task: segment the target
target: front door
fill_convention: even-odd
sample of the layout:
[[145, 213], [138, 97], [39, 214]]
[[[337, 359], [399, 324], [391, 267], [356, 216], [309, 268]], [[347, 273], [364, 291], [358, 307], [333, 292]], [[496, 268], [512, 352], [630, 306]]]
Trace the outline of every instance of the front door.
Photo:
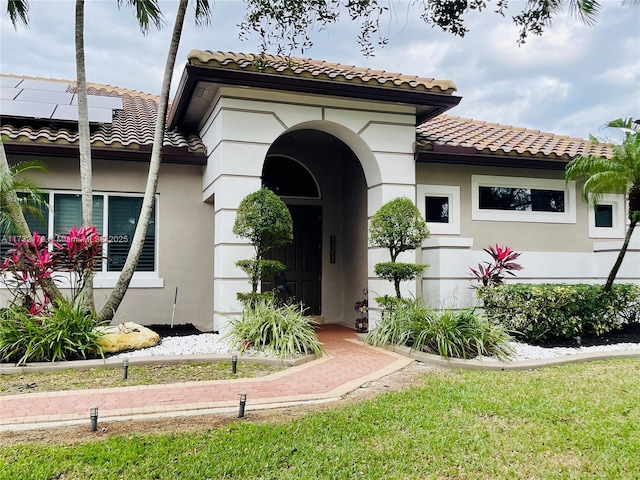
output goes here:
[[267, 253], [266, 258], [280, 261], [286, 265], [284, 277], [267, 279], [262, 282], [262, 292], [276, 289], [279, 298], [292, 302], [302, 302], [306, 309], [305, 314], [310, 315], [321, 315], [321, 309], [322, 217], [321, 207], [304, 205], [288, 205], [292, 218], [294, 239], [292, 243], [285, 246], [273, 249]]

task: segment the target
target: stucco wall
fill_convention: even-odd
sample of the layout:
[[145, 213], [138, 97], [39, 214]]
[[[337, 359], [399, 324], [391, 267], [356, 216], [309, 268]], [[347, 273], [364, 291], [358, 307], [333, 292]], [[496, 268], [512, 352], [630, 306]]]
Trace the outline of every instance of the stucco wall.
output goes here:
[[[176, 324], [191, 323], [204, 330], [212, 329], [213, 301], [212, 297], [213, 245], [214, 228], [213, 223], [213, 205], [201, 201], [202, 167], [182, 165], [162, 165], [158, 184], [157, 275], [145, 274], [146, 281], [136, 281], [139, 275], [134, 276], [134, 280], [117, 312], [114, 322], [131, 321], [143, 324], [170, 323], [176, 285], [179, 289], [175, 320]], [[145, 188], [148, 164], [142, 163], [95, 160], [93, 164], [93, 187], [95, 192], [141, 194]], [[51, 173], [34, 175], [34, 179], [45, 189], [79, 191], [80, 185], [77, 160], [54, 158], [45, 160]], [[110, 292], [111, 288], [95, 288], [95, 297], [97, 309], [102, 306]], [[112, 280], [104, 280], [105, 274], [97, 273], [96, 286], [113, 284]], [[139, 288], [139, 284], [155, 286], [152, 288]]]
[[[431, 305], [460, 306], [475, 304], [469, 267], [491, 259], [482, 249], [490, 245], [509, 246], [523, 255], [517, 261], [525, 268], [517, 273], [517, 278], [508, 278], [510, 282], [531, 282], [604, 283], [622, 243], [622, 237], [604, 241], [589, 235], [589, 216], [594, 214], [582, 199], [580, 192], [581, 185], [576, 185], [568, 200], [575, 202], [575, 220], [569, 223], [552, 223], [538, 222], [473, 220], [472, 215], [472, 177], [476, 175], [537, 178], [564, 181], [563, 172], [525, 169], [418, 163], [416, 167], [417, 185], [443, 185], [460, 187], [460, 223], [459, 234], [434, 234], [424, 242], [421, 254], [422, 261], [430, 264], [422, 279], [422, 295]], [[640, 283], [640, 236], [636, 232], [617, 278], [621, 282]], [[419, 205], [425, 198], [417, 198]]]
[[[415, 139], [415, 110], [409, 106], [363, 101], [349, 101], [322, 96], [300, 95], [222, 87], [200, 127], [200, 134], [208, 148], [209, 156], [203, 179], [203, 198], [215, 197], [216, 236], [215, 241], [214, 299], [216, 328], [224, 328], [230, 316], [238, 314], [241, 308], [236, 298], [236, 292], [246, 291], [246, 277], [235, 265], [236, 259], [249, 257], [252, 251], [247, 242], [234, 236], [231, 231], [237, 207], [242, 198], [259, 187], [263, 163], [268, 153], [285, 153], [286, 142], [279, 141], [301, 130], [313, 130], [328, 134], [344, 143], [357, 159], [352, 167], [343, 162], [340, 155], [334, 155], [331, 145], [306, 146], [303, 162], [314, 171], [323, 191], [322, 205], [323, 209], [323, 315], [326, 321], [353, 324], [353, 302], [362, 298], [362, 289], [366, 286], [378, 295], [392, 292], [393, 286], [373, 275], [373, 265], [388, 255], [380, 249], [367, 249], [365, 221], [385, 202], [402, 195], [411, 198], [415, 196], [415, 165], [413, 157], [413, 143]], [[328, 263], [330, 235], [336, 234], [338, 257], [346, 261], [341, 265]], [[347, 184], [354, 173], [364, 181], [347, 193]], [[415, 294], [415, 285], [407, 285], [407, 293]], [[357, 232], [352, 231], [354, 225], [358, 225]], [[342, 255], [355, 254], [348, 259]]]
[[472, 184], [472, 175], [486, 175], [495, 176], [564, 179], [562, 171], [547, 171], [511, 168], [503, 169], [492, 167], [475, 167], [464, 165], [450, 165], [423, 163], [417, 163], [416, 180], [418, 184], [455, 185], [460, 186], [460, 202], [461, 206], [460, 223], [460, 237], [474, 238], [474, 247], [480, 249], [490, 244], [508, 245], [519, 251], [540, 251], [591, 252], [593, 247], [593, 240], [588, 237], [587, 207], [577, 192], [576, 194], [576, 222], [571, 224], [553, 223], [491, 221], [472, 220], [471, 204]]

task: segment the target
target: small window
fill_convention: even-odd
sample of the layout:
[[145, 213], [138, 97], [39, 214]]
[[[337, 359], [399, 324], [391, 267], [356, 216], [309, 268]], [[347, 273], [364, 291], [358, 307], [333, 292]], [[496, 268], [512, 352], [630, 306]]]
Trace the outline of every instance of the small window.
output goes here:
[[626, 201], [624, 195], [607, 194], [598, 199], [598, 203], [592, 206], [593, 197], [590, 196], [590, 201], [588, 208], [589, 238], [604, 238], [619, 239], [624, 238], [626, 230]]
[[460, 187], [448, 185], [436, 185], [418, 184], [416, 187], [417, 201], [416, 203], [424, 219], [431, 234], [436, 235], [460, 235]]
[[595, 210], [595, 226], [598, 228], [613, 228], [613, 205], [603, 204], [605, 205], [596, 205]]
[[426, 222], [441, 223], [449, 223], [449, 197], [431, 196], [425, 196], [425, 211], [426, 213], [425, 218]]

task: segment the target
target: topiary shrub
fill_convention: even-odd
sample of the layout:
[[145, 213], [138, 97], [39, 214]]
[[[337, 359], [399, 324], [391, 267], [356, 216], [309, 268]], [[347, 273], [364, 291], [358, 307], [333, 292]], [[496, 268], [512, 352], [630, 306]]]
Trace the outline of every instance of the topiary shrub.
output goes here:
[[399, 197], [383, 205], [372, 217], [370, 225], [370, 244], [374, 246], [388, 249], [392, 261], [376, 264], [374, 268], [375, 274], [394, 283], [396, 298], [401, 298], [400, 287], [400, 282], [415, 278], [426, 269], [429, 265], [402, 263], [396, 262], [398, 255], [406, 251], [420, 247], [423, 240], [429, 237], [429, 231], [418, 209], [409, 198]]
[[488, 317], [500, 323], [524, 341], [538, 341], [556, 338], [563, 339], [586, 335], [601, 335], [631, 323], [640, 322], [640, 286], [627, 284], [617, 285], [607, 294], [601, 285], [579, 284], [514, 284], [477, 288], [477, 295]]
[[258, 284], [263, 277], [284, 271], [286, 267], [281, 262], [263, 259], [263, 255], [272, 248], [285, 245], [293, 241], [293, 227], [292, 218], [287, 207], [276, 194], [265, 188], [261, 189], [246, 196], [241, 202], [238, 208], [233, 229], [234, 234], [250, 241], [255, 250], [255, 257], [238, 261], [236, 265], [248, 274], [252, 287], [252, 294], [257, 292]]

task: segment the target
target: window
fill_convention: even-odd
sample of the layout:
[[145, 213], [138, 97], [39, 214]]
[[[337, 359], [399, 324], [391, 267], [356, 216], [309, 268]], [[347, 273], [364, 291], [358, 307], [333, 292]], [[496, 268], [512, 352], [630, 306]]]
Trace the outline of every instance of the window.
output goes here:
[[599, 204], [595, 206], [595, 227], [600, 228], [609, 228], [613, 227], [613, 205], [603, 205]]
[[[123, 267], [130, 249], [138, 217], [140, 213], [142, 204], [142, 197], [126, 197], [110, 196], [108, 200], [108, 220], [107, 271], [121, 271]], [[155, 271], [155, 207], [145, 236], [144, 243], [136, 271]]]
[[[132, 243], [133, 236], [143, 200], [143, 196], [124, 196], [113, 194], [95, 194], [93, 198], [93, 222], [98, 232], [105, 240], [106, 258], [96, 270], [104, 272], [121, 272]], [[82, 225], [81, 194], [66, 192], [49, 192], [47, 202], [50, 206], [49, 213], [45, 212], [42, 218], [26, 213], [25, 217], [32, 230], [51, 238], [61, 235], [66, 235], [67, 230], [74, 226]], [[141, 255], [135, 272], [153, 272], [157, 271], [156, 256], [156, 210], [154, 206]], [[3, 243], [0, 253], [4, 255], [9, 247]]]
[[472, 175], [472, 220], [479, 220], [560, 223], [575, 223], [575, 182], [571, 182], [567, 185], [564, 180], [520, 177], [507, 177]]
[[431, 234], [445, 234], [460, 235], [460, 187], [456, 186], [438, 185], [417, 185], [417, 205], [426, 222]]
[[553, 212], [564, 212], [564, 190], [547, 190], [527, 188], [495, 187], [479, 186], [479, 208], [490, 210], [534, 211]]
[[595, 206], [588, 205], [589, 227], [589, 237], [594, 238], [624, 238], [626, 225], [626, 213], [625, 215], [626, 204], [624, 195], [604, 195]]
[[449, 198], [447, 197], [425, 196], [425, 219], [427, 222], [440, 223], [449, 223]]

